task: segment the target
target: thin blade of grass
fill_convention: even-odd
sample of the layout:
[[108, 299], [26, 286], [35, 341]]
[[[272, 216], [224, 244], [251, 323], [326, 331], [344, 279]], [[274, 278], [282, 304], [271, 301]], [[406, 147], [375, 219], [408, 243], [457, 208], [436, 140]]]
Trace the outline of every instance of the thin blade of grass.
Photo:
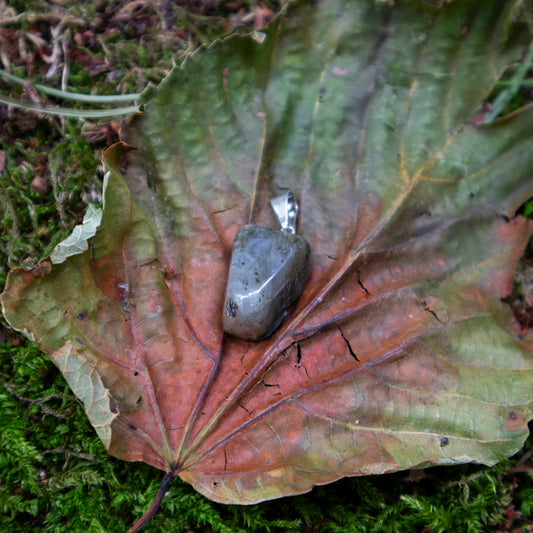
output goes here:
[[524, 83], [524, 79], [527, 73], [533, 64], [533, 43], [531, 43], [527, 55], [522, 63], [518, 67], [512, 78], [508, 81], [509, 85], [498, 94], [492, 104], [492, 109], [487, 113], [483, 122], [485, 124], [493, 122], [502, 112], [512, 99], [518, 92]]
[[[105, 104], [131, 102], [140, 99], [140, 93], [136, 93], [115, 95], [90, 95], [70, 92], [57, 89], [39, 84], [33, 84], [38, 90], [47, 95], [68, 100], [96, 104]], [[23, 85], [28, 80], [12, 75], [0, 69], [0, 77], [14, 84]]]
[[56, 116], [73, 117], [91, 119], [95, 119], [106, 118], [130, 114], [135, 112], [139, 109], [137, 105], [106, 109], [96, 110], [89, 110], [73, 109], [56, 106], [42, 106], [35, 104], [23, 102], [4, 96], [0, 96], [0, 103], [23, 109], [27, 111], [32, 111]]

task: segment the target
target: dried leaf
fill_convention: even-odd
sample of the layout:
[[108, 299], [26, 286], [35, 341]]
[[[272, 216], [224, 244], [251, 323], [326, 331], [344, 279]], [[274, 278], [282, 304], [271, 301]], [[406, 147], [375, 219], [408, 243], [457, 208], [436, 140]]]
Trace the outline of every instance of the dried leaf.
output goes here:
[[50, 257], [51, 261], [56, 264], [62, 263], [69, 257], [83, 252], [88, 249], [88, 239], [94, 236], [101, 221], [102, 214], [102, 210], [93, 204], [89, 204], [83, 220], [83, 223], [75, 227], [71, 235], [57, 245]]
[[[533, 108], [528, 107], [484, 127], [470, 122], [505, 66], [518, 59], [529, 38], [510, 17], [514, 3], [462, 1], [438, 8], [419, 3], [398, 1], [395, 7], [368, 2], [321, 1], [311, 7], [301, 1], [267, 28], [263, 42], [236, 36], [192, 56], [166, 80], [127, 132], [124, 140], [140, 149], [127, 152], [128, 169], [124, 180], [117, 169], [125, 147], [118, 145], [106, 152], [109, 174], [101, 223], [86, 252], [69, 257], [41, 279], [21, 270], [11, 272], [1, 301], [7, 321], [37, 341], [61, 367], [71, 360], [80, 370], [66, 375], [113, 456], [143, 462], [178, 475], [214, 501], [245, 504], [305, 491], [348, 475], [373, 474], [423, 466], [467, 462], [493, 463], [519, 449], [527, 435], [527, 421], [533, 417], [533, 336], [521, 335], [509, 307], [500, 300], [509, 293], [514, 269], [531, 233], [532, 225], [514, 212], [533, 192]], [[290, 187], [301, 202], [300, 231], [313, 249], [313, 271], [300, 300], [272, 338], [252, 344], [224, 335], [221, 325], [222, 302], [234, 234], [245, 223], [275, 226], [268, 199]]]

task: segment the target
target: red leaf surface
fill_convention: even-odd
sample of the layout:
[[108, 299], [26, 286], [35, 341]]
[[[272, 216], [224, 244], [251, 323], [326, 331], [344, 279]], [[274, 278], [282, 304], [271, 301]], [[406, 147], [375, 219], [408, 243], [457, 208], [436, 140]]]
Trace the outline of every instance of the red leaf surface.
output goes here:
[[[108, 167], [102, 221], [86, 252], [72, 255], [42, 278], [20, 270], [11, 272], [1, 301], [7, 320], [37, 341], [61, 369], [111, 454], [130, 461], [142, 461], [181, 477], [211, 499], [228, 503], [250, 503], [304, 491], [347, 475], [375, 474], [424, 465], [474, 461], [490, 464], [518, 450], [527, 435], [527, 421], [532, 417], [533, 339], [530, 331], [518, 336], [511, 310], [500, 300], [510, 292], [514, 269], [531, 233], [531, 224], [514, 212], [533, 192], [533, 111], [530, 107], [483, 128], [467, 122], [505, 66], [521, 54], [521, 32], [502, 42], [510, 11], [494, 0], [478, 7], [476, 2], [458, 2], [441, 10], [405, 2], [394, 8], [366, 3], [323, 2], [311, 9], [304, 1], [270, 27], [262, 44], [239, 36], [196, 54], [170, 76], [123, 135], [136, 151], [119, 144], [105, 154]], [[273, 337], [252, 344], [223, 334], [221, 315], [232, 244], [237, 228], [247, 223], [276, 227], [268, 199], [290, 187], [301, 201], [300, 229], [313, 251], [313, 271], [300, 299]], [[123, 155], [126, 162], [124, 181], [118, 169]]]

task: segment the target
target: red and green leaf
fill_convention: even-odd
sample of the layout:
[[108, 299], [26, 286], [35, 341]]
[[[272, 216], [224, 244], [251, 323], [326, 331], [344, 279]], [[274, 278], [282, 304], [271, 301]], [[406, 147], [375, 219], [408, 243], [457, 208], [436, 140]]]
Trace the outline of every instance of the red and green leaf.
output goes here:
[[[393, 7], [374, 2], [321, 1], [312, 7], [301, 1], [267, 28], [264, 39], [236, 36], [192, 55], [173, 72], [123, 134], [125, 144], [110, 148], [101, 224], [85, 252], [71, 256], [42, 278], [21, 270], [11, 271], [1, 304], [8, 321], [36, 341], [59, 366], [111, 454], [130, 461], [142, 461], [181, 477], [211, 499], [228, 503], [249, 503], [306, 491], [345, 476], [381, 473], [419, 466], [473, 461], [491, 464], [519, 449], [528, 433], [527, 421], [533, 417], [533, 334], [519, 329], [508, 306], [500, 300], [510, 293], [515, 266], [531, 235], [531, 223], [514, 213], [533, 193], [533, 108], [527, 107], [485, 126], [472, 119], [505, 67], [519, 58], [530, 37], [511, 17], [514, 3], [462, 1], [440, 8], [401, 0]], [[300, 231], [313, 249], [313, 271], [300, 299], [273, 337], [253, 344], [223, 334], [221, 314], [233, 238], [238, 228], [247, 223], [275, 226], [268, 199], [290, 188], [300, 200]]]

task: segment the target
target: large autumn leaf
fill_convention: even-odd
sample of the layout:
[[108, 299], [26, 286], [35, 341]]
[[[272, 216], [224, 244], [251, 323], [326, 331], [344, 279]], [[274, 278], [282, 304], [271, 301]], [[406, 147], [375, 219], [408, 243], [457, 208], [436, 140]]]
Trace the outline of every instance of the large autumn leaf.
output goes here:
[[[124, 140], [138, 149], [127, 152], [124, 180], [118, 171], [122, 146], [109, 150], [103, 219], [84, 253], [84, 241], [66, 243], [46, 277], [19, 270], [11, 272], [1, 301], [7, 321], [33, 338], [61, 369], [111, 454], [130, 461], [142, 461], [179, 476], [211, 499], [229, 503], [248, 503], [306, 491], [344, 476], [388, 472], [414, 466], [474, 461], [489, 464], [520, 449], [533, 411], [533, 340], [530, 332], [519, 331], [503, 298], [509, 293], [515, 265], [530, 235], [531, 225], [514, 212], [533, 192], [533, 109], [529, 107], [483, 127], [470, 121], [506, 66], [520, 58], [528, 37], [511, 16], [515, 2], [461, 0], [439, 9], [417, 2], [399, 2], [393, 7], [369, 1], [299, 2], [261, 36], [232, 38], [193, 55], [166, 80], [126, 132]], [[223, 298], [234, 234], [246, 222], [276, 227], [268, 200], [290, 187], [301, 202], [300, 232], [313, 247], [313, 271], [300, 299], [273, 337], [253, 344], [224, 335], [221, 325]]]

